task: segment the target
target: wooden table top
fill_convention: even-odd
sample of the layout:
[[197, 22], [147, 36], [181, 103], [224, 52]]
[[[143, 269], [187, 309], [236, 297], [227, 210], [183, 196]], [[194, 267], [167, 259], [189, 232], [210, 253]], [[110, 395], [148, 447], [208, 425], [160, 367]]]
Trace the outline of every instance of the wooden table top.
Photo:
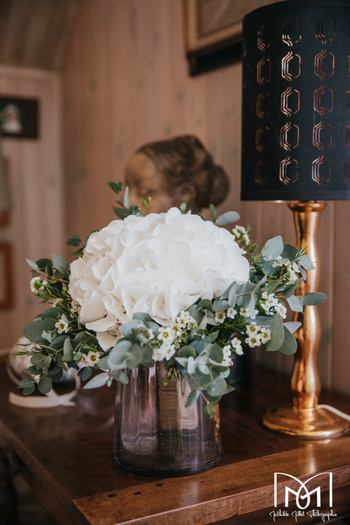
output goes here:
[[[287, 473], [305, 481], [317, 473], [333, 472], [333, 511], [339, 517], [350, 514], [350, 432], [328, 440], [304, 440], [272, 432], [261, 425], [261, 415], [267, 407], [290, 403], [287, 377], [265, 369], [254, 369], [254, 383], [251, 387], [236, 391], [224, 397], [221, 404], [224, 451], [222, 462], [215, 468], [200, 474], [175, 478], [159, 478], [140, 476], [124, 470], [113, 461], [112, 452], [114, 404], [114, 389], [80, 390], [75, 407], [60, 407], [49, 409], [28, 409], [10, 405], [8, 401], [9, 389], [15, 390], [6, 375], [5, 366], [0, 364], [0, 443], [3, 450], [17, 458], [20, 472], [60, 525], [92, 525], [157, 525], [166, 523], [170, 525], [219, 523], [226, 524], [274, 523], [272, 512], [277, 510], [274, 506], [274, 472]], [[350, 412], [350, 399], [344, 396], [323, 391], [320, 402], [329, 404], [345, 412]], [[306, 516], [298, 518], [298, 523], [322, 523], [321, 518]], [[279, 504], [284, 508], [284, 486], [282, 482], [278, 487]], [[296, 522], [295, 516], [279, 518], [282, 525]]]

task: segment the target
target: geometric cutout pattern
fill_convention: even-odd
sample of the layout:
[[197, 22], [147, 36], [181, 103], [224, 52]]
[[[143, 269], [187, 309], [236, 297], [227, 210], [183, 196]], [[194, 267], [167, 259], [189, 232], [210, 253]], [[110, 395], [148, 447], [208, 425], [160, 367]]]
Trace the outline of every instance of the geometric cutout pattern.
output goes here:
[[257, 98], [256, 103], [256, 113], [259, 118], [262, 119], [270, 113], [270, 96], [267, 92], [267, 94], [263, 93], [260, 93]]
[[257, 184], [262, 185], [268, 182], [270, 178], [271, 174], [270, 173], [269, 164], [265, 159], [261, 159], [256, 163], [255, 170], [255, 180]]
[[326, 159], [322, 156], [314, 160], [312, 164], [312, 180], [316, 182], [320, 186], [325, 179], [328, 183], [332, 177], [332, 162], [328, 159]]
[[271, 61], [269, 60], [264, 57], [258, 62], [257, 67], [257, 81], [262, 85], [270, 81], [271, 75]]
[[299, 144], [299, 127], [295, 124], [293, 125], [289, 122], [282, 127], [280, 131], [280, 144], [286, 151], [290, 151], [293, 147], [294, 150]]
[[334, 16], [328, 17], [328, 14], [323, 14], [316, 22], [316, 32], [315, 36], [322, 44], [326, 44], [331, 41], [335, 38], [336, 26], [336, 22]]
[[298, 180], [299, 170], [299, 165], [297, 160], [293, 159], [293, 160], [288, 156], [280, 162], [279, 169], [279, 177], [280, 181], [286, 185], [292, 182], [293, 183]]
[[290, 81], [299, 77], [301, 73], [301, 58], [298, 54], [294, 54], [290, 51], [287, 55], [282, 58], [281, 69], [281, 75], [285, 80]]
[[282, 23], [282, 41], [290, 47], [297, 43], [301, 40], [301, 22], [299, 18], [292, 17]]
[[322, 120], [318, 124], [313, 127], [313, 139], [312, 141], [314, 146], [316, 146], [319, 150], [323, 150], [325, 147], [329, 148], [332, 144], [333, 136], [333, 127], [329, 124], [325, 124]]
[[257, 46], [259, 50], [263, 51], [270, 47], [271, 43], [271, 27], [267, 24], [263, 23], [259, 28], [257, 34]]
[[281, 94], [281, 112], [287, 116], [291, 116], [292, 114], [296, 114], [300, 109], [300, 92], [297, 90], [289, 87]]
[[327, 76], [330, 77], [334, 75], [335, 59], [333, 52], [328, 54], [325, 50], [323, 50], [315, 56], [315, 61], [314, 68], [315, 74], [321, 78], [321, 79], [325, 79]]
[[334, 96], [333, 91], [329, 88], [326, 90], [325, 86], [322, 86], [314, 92], [314, 108], [320, 115], [324, 115], [325, 111], [330, 112], [333, 110], [333, 102]]

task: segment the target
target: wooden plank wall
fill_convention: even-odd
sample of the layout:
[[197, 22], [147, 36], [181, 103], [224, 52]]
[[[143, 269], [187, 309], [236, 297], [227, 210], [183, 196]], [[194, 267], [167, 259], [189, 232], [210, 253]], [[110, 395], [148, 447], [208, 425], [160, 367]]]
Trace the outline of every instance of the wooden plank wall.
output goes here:
[[[82, 236], [107, 224], [114, 217], [111, 210], [113, 195], [105, 183], [110, 180], [122, 180], [126, 162], [134, 150], [145, 142], [185, 133], [194, 133], [207, 145], [218, 163], [222, 164], [230, 175], [231, 187], [228, 197], [220, 210], [236, 209], [241, 215], [241, 223], [249, 222], [254, 228], [253, 236], [261, 244], [274, 235], [281, 234], [286, 241], [295, 243], [295, 236], [292, 215], [286, 204], [268, 203], [240, 203], [241, 95], [241, 63], [190, 78], [185, 57], [182, 0], [82, 0], [62, 73], [64, 113], [65, 191], [67, 234], [78, 233]], [[321, 290], [329, 295], [328, 303], [320, 308], [323, 332], [319, 355], [319, 369], [323, 384], [350, 393], [348, 374], [350, 359], [345, 334], [350, 286], [348, 263], [348, 239], [347, 220], [350, 216], [349, 203], [330, 203], [322, 217], [319, 235], [319, 246], [322, 269]], [[257, 360], [281, 370], [291, 370], [292, 359], [253, 350]]]
[[9, 309], [0, 310], [0, 328], [1, 340], [0, 349], [12, 346], [22, 334], [23, 327], [33, 319], [42, 308], [37, 299], [32, 295], [29, 285], [31, 277], [30, 269], [26, 262], [26, 258], [36, 260], [42, 257], [50, 257], [54, 253], [61, 253], [64, 249], [64, 228], [62, 189], [61, 131], [59, 121], [61, 110], [60, 86], [57, 74], [28, 69], [13, 68], [0, 66], [0, 94], [39, 99], [39, 131], [40, 135], [38, 139], [2, 138], [2, 151], [6, 162], [11, 195], [12, 206], [9, 225], [0, 226], [0, 241], [10, 241], [13, 249], [14, 301], [14, 306]]

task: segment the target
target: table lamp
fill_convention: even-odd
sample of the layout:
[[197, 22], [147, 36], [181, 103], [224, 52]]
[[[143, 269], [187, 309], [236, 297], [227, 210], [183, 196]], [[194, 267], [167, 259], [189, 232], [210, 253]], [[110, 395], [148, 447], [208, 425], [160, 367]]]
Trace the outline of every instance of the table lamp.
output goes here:
[[[349, 0], [286, 0], [251, 11], [243, 20], [243, 110], [242, 133], [242, 200], [287, 201], [294, 215], [298, 248], [305, 247], [317, 270], [307, 271], [307, 281], [301, 285], [301, 293], [317, 291], [320, 273], [316, 237], [321, 213], [329, 200], [350, 200], [350, 4]], [[313, 438], [324, 438], [344, 432], [349, 426], [349, 422], [329, 409], [317, 405], [321, 388], [316, 361], [321, 332], [317, 306], [306, 306], [303, 314], [296, 314], [294, 318], [303, 324], [296, 334], [298, 344], [291, 381], [292, 406], [268, 409], [263, 418], [263, 424], [271, 429], [297, 436]]]

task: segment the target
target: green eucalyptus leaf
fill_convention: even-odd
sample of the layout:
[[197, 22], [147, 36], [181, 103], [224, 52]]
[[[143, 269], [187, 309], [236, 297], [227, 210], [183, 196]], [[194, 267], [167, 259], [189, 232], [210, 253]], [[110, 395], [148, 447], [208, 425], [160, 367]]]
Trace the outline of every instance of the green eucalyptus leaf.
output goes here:
[[312, 261], [309, 256], [305, 254], [298, 260], [298, 264], [304, 268], [306, 270], [314, 270], [315, 268], [315, 267]]
[[35, 385], [33, 383], [33, 385], [29, 387], [25, 387], [23, 390], [23, 395], [29, 395], [33, 393], [35, 389]]
[[214, 223], [216, 223], [217, 219], [217, 216], [215, 206], [212, 204], [209, 205], [209, 210]]
[[282, 282], [280, 279], [276, 279], [278, 280], [272, 280], [267, 283], [266, 287], [265, 291], [266, 290], [267, 295], [269, 295], [273, 293], [278, 289]]
[[66, 244], [70, 246], [80, 246], [82, 243], [81, 239], [79, 235], [73, 234], [67, 241], [66, 239]]
[[188, 345], [181, 347], [178, 351], [178, 355], [181, 357], [185, 357], [189, 358], [191, 356], [195, 358], [197, 356], [196, 352], [192, 346]]
[[120, 182], [107, 182], [108, 186], [112, 189], [114, 193], [119, 194], [122, 192], [122, 183]]
[[144, 322], [153, 322], [153, 320], [151, 316], [149, 314], [140, 312], [141, 313], [136, 313], [133, 315], [133, 319], [136, 319], [141, 320]]
[[200, 391], [198, 390], [192, 390], [188, 396], [185, 406], [185, 407], [189, 407], [195, 403], [195, 402], [198, 398], [200, 394]]
[[124, 219], [128, 216], [133, 214], [131, 210], [129, 209], [119, 208], [113, 207], [114, 212], [120, 219]]
[[305, 294], [301, 299], [301, 303], [302, 305], [306, 305], [315, 306], [323, 304], [327, 299], [326, 295], [320, 292], [313, 292], [309, 293], [305, 293]]
[[37, 260], [36, 263], [40, 269], [40, 270], [44, 271], [46, 267], [48, 264], [52, 264], [52, 262], [51, 260], [46, 258], [44, 258]]
[[292, 297], [287, 298], [287, 301], [291, 309], [296, 312], [303, 312], [303, 305], [299, 298], [298, 298], [294, 295], [290, 296]]
[[286, 286], [283, 292], [283, 296], [287, 299], [291, 297], [294, 293], [296, 289], [302, 282], [301, 278], [300, 280], [299, 278], [296, 282], [291, 285]]
[[239, 220], [240, 216], [237, 212], [231, 211], [232, 212], [227, 212], [219, 216], [216, 221], [216, 225], [221, 226], [233, 223]]
[[287, 259], [291, 260], [290, 261], [294, 260], [298, 253], [298, 249], [293, 245], [287, 244], [289, 243], [284, 243], [284, 248], [282, 254], [281, 253], [282, 258]]
[[297, 349], [297, 343], [295, 338], [294, 337], [286, 327], [284, 327], [284, 338], [283, 342], [281, 346], [278, 350], [282, 353], [286, 355], [291, 355], [295, 353]]
[[[203, 340], [203, 342], [205, 346], [209, 345], [209, 344], [214, 342], [217, 338], [219, 334], [219, 331], [216, 331], [206, 336]], [[198, 353], [200, 353], [199, 351]]]
[[299, 329], [302, 323], [300, 322], [286, 322], [285, 324], [284, 322], [284, 327], [286, 327], [292, 335], [296, 330], [298, 330]]
[[119, 370], [114, 370], [110, 372], [114, 380], [118, 381], [123, 384], [125, 385], [129, 383], [128, 376], [123, 371]]
[[236, 304], [237, 297], [236, 296], [238, 284], [235, 281], [231, 286], [229, 290], [228, 296], [228, 300], [229, 306], [233, 307], [234, 308]]
[[271, 334], [271, 338], [269, 342], [268, 340], [267, 347], [267, 351], [276, 351], [280, 348], [283, 343], [284, 339], [284, 329], [283, 322], [281, 316], [277, 314], [273, 319], [270, 326]]
[[39, 267], [36, 262], [29, 260], [31, 259], [26, 259], [26, 260], [28, 264], [33, 270], [37, 272], [39, 271]]
[[34, 380], [31, 378], [24, 378], [19, 385], [19, 387], [24, 388], [29, 388], [34, 385], [35, 385]]
[[69, 264], [64, 258], [59, 255], [53, 255], [52, 258], [52, 262], [54, 266], [61, 274], [65, 275], [69, 269]]
[[221, 363], [223, 359], [223, 352], [222, 348], [219, 345], [211, 344], [206, 347], [206, 351], [207, 350], [209, 356], [213, 361], [217, 363]]
[[220, 376], [209, 385], [205, 387], [209, 395], [214, 396], [222, 396], [226, 390], [227, 384], [225, 380]]
[[63, 356], [65, 360], [65, 361], [69, 361], [73, 360], [73, 348], [70, 340], [69, 337], [66, 337], [65, 341], [64, 339], [63, 350]]
[[92, 371], [93, 370], [89, 367], [84, 367], [81, 369], [82, 371], [81, 375], [82, 381], [86, 381], [87, 380], [91, 377]]
[[206, 417], [210, 418], [214, 416], [215, 403], [211, 402], [205, 405], [203, 412]]
[[90, 389], [97, 388], [103, 386], [108, 383], [109, 378], [109, 374], [105, 372], [104, 372], [94, 376], [84, 387], [86, 389]]
[[42, 394], [46, 394], [50, 392], [52, 388], [52, 379], [49, 377], [45, 375], [39, 380], [38, 384], [37, 382], [37, 387], [40, 393], [41, 392]]
[[284, 249], [283, 241], [281, 236], [276, 236], [276, 237], [269, 239], [265, 244], [262, 250], [263, 256], [266, 258], [274, 260], [278, 258], [277, 257], [281, 255]]
[[63, 314], [64, 316], [65, 311], [62, 307], [56, 306], [58, 307], [53, 307], [49, 308], [43, 312], [42, 317], [42, 319], [49, 318], [55, 319], [55, 321], [61, 317]]

